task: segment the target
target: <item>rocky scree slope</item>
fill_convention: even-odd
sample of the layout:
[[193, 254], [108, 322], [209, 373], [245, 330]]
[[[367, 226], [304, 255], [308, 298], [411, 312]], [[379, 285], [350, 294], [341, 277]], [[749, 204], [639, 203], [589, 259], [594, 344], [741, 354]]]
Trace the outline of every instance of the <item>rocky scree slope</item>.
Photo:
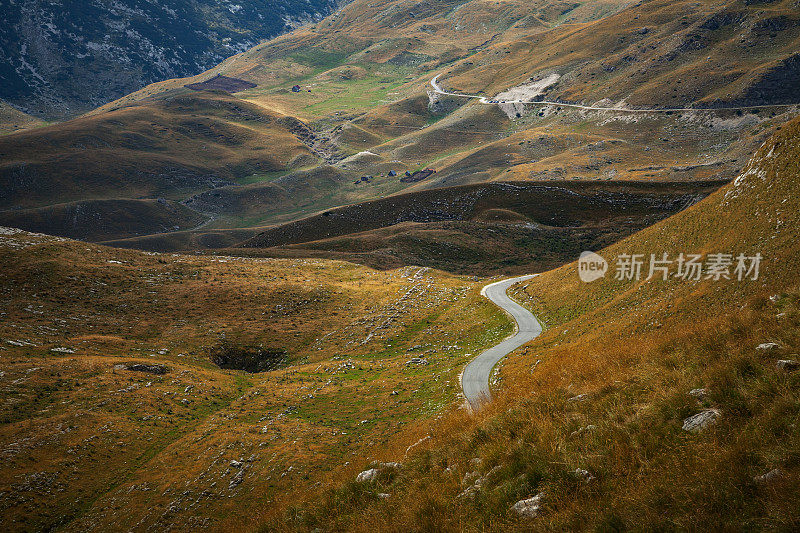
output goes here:
[[206, 0], [180, 0], [170, 2], [123, 0], [111, 3], [75, 0], [48, 2], [37, 0], [24, 0], [3, 5], [3, 24], [0, 30], [0, 98], [35, 116], [52, 119], [74, 116], [120, 97], [153, 82], [197, 74], [217, 64], [225, 58], [248, 49], [262, 40], [276, 36], [301, 24], [324, 17], [337, 6], [336, 0], [249, 0], [214, 2]]

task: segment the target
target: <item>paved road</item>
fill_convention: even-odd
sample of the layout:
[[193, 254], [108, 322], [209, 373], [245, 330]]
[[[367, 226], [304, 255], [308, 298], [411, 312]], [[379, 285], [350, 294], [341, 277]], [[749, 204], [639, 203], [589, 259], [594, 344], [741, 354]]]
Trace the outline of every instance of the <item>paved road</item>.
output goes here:
[[542, 327], [533, 314], [510, 298], [505, 291], [513, 284], [535, 277], [537, 275], [527, 275], [490, 284], [483, 288], [482, 294], [509, 314], [515, 321], [517, 328], [517, 332], [499, 344], [483, 352], [469, 363], [462, 374], [462, 387], [464, 394], [472, 409], [476, 410], [483, 403], [491, 399], [489, 380], [493, 368], [501, 359], [514, 350], [538, 336], [542, 331]]
[[[590, 106], [543, 100], [539, 101], [523, 100], [502, 100], [502, 103], [513, 104], [522, 104], [546, 106], [558, 106], [593, 111], [605, 111], [625, 113], [654, 113], [663, 112], [722, 111], [743, 110], [759, 108], [782, 108], [795, 107], [799, 104], [779, 104], [705, 108], [641, 108], [637, 109], [631, 108]], [[440, 73], [432, 79], [430, 83], [435, 92], [439, 94], [474, 99], [478, 99], [480, 103], [485, 104], [497, 105], [498, 101], [493, 101], [484, 96], [455, 93], [448, 92], [442, 89], [438, 83], [438, 78], [442, 75]]]

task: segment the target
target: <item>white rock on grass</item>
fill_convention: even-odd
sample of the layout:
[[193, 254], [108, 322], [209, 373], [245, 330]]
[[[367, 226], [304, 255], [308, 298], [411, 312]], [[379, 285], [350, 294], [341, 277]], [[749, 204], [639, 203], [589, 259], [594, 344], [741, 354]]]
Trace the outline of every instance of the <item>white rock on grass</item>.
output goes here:
[[592, 482], [595, 478], [595, 476], [585, 469], [577, 468], [575, 471], [575, 476], [580, 480], [586, 483]]
[[800, 368], [800, 363], [794, 360], [778, 360], [776, 363], [776, 369], [789, 372], [794, 371]]
[[760, 344], [756, 347], [756, 350], [761, 351], [772, 351], [777, 349], [780, 348], [780, 345], [774, 342], [768, 342]]
[[708, 393], [708, 389], [704, 388], [699, 388], [689, 391], [689, 395], [693, 397], [698, 401], [703, 401], [706, 397]]
[[683, 423], [682, 429], [691, 432], [698, 432], [716, 423], [717, 420], [721, 415], [720, 411], [716, 409], [707, 409], [685, 419]]
[[573, 402], [581, 402], [585, 401], [589, 399], [589, 394], [580, 394], [569, 398], [568, 401]]
[[[462, 499], [473, 498], [489, 481], [492, 476], [502, 468], [499, 465], [494, 467], [484, 475], [479, 477], [467, 488], [456, 496], [457, 499]], [[471, 474], [467, 474], [462, 482], [464, 485], [472, 481], [473, 477], [477, 472]]]
[[531, 498], [520, 500], [511, 506], [511, 510], [518, 515], [527, 518], [535, 518], [540, 512], [544, 497], [544, 493], [539, 493]]
[[466, 486], [471, 484], [475, 481], [481, 477], [479, 471], [471, 471], [473, 472], [466, 473], [462, 479], [462, 485]]
[[783, 476], [783, 472], [778, 468], [776, 468], [762, 475], [756, 476], [754, 478], [754, 482], [760, 484], [769, 482], [775, 479]]
[[371, 482], [376, 480], [380, 472], [378, 468], [373, 468], [360, 472], [356, 477], [356, 482], [363, 483]]

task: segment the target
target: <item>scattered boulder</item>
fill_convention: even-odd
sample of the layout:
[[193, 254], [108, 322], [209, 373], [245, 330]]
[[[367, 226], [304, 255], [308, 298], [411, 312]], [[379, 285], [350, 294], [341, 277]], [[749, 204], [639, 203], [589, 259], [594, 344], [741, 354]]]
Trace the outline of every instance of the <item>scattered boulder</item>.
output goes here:
[[235, 468], [237, 469], [242, 467], [242, 462], [240, 461], [235, 460], [231, 460], [229, 464], [230, 464], [230, 467]]
[[396, 462], [379, 462], [373, 464], [372, 468], [370, 468], [359, 473], [356, 477], [356, 482], [364, 482], [364, 483], [376, 481], [381, 472], [387, 470], [396, 470], [401, 468], [403, 464]]
[[[457, 496], [457, 499], [463, 499], [472, 498], [476, 495], [495, 473], [501, 469], [499, 465], [494, 467], [484, 475], [475, 480], [473, 484], [463, 491]], [[465, 482], [470, 482], [474, 473], [465, 476]]]
[[764, 474], [757, 476], [753, 478], [754, 482], [758, 484], [762, 484], [770, 482], [784, 475], [783, 471], [778, 468], [776, 468]]
[[362, 483], [366, 483], [375, 481], [380, 473], [379, 469], [376, 468], [372, 468], [361, 472], [356, 476], [356, 482]]
[[54, 353], [73, 354], [75, 353], [75, 350], [71, 348], [65, 347], [56, 347], [49, 350]]
[[540, 512], [544, 497], [544, 493], [540, 493], [528, 499], [520, 500], [511, 506], [511, 510], [518, 515], [527, 518], [535, 518]]
[[575, 476], [581, 481], [588, 483], [592, 482], [596, 477], [588, 471], [580, 468], [575, 469]]
[[475, 481], [480, 478], [480, 473], [477, 471], [474, 471], [466, 473], [462, 479], [462, 485], [470, 485]]
[[145, 364], [140, 363], [128, 365], [127, 370], [132, 371], [144, 372], [149, 373], [160, 375], [168, 373], [168, 367], [164, 365], [158, 364]]
[[685, 419], [683, 423], [682, 429], [691, 432], [698, 432], [716, 423], [717, 420], [721, 415], [720, 411], [716, 409], [707, 409]]
[[778, 360], [776, 363], [776, 369], [789, 372], [794, 371], [800, 368], [800, 363], [795, 360]]
[[391, 496], [391, 494], [385, 493], [378, 493], [377, 496], [380, 499], [389, 499]]
[[774, 342], [768, 342], [760, 344], [756, 347], [756, 350], [761, 351], [770, 352], [768, 351], [773, 351], [781, 347], [780, 346], [780, 345]]
[[124, 370], [142, 372], [160, 375], [166, 374], [169, 370], [167, 366], [160, 364], [130, 363], [125, 364], [116, 364], [113, 366], [114, 370]]
[[241, 484], [244, 478], [245, 473], [245, 469], [239, 469], [236, 473], [231, 479], [229, 483], [229, 489], [232, 489]]
[[406, 366], [407, 365], [421, 366], [429, 364], [428, 360], [426, 358], [422, 357], [414, 357], [412, 358], [406, 362]]
[[695, 398], [698, 402], [702, 402], [706, 398], [708, 394], [708, 389], [704, 388], [697, 388], [689, 391], [689, 395]]
[[585, 401], [589, 398], [589, 394], [579, 394], [568, 399], [568, 401], [573, 402], [580, 402]]

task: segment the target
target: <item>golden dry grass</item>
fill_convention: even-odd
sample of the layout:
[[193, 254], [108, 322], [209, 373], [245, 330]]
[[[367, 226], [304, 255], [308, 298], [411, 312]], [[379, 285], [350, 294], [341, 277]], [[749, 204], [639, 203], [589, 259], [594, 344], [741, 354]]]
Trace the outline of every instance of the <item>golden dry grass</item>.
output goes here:
[[[587, 285], [578, 280], [575, 263], [544, 274], [518, 288], [515, 296], [534, 309], [549, 328], [541, 337], [508, 358], [503, 365], [497, 399], [474, 419], [457, 412], [429, 426], [430, 439], [406, 460], [400, 475], [371, 487], [346, 482], [269, 527], [358, 531], [495, 530], [793, 530], [799, 526], [800, 375], [775, 368], [777, 359], [797, 359], [800, 292], [795, 229], [800, 208], [797, 197], [800, 120], [785, 124], [755, 155], [740, 179], [693, 207], [601, 251], [607, 258], [622, 253], [733, 251], [765, 256], [759, 280], [738, 282], [602, 281]], [[680, 429], [685, 418], [709, 407], [722, 413], [716, 424], [697, 434]], [[544, 507], [536, 519], [521, 519], [509, 510], [512, 502], [544, 492]], [[474, 498], [457, 497], [474, 482], [463, 479], [471, 471], [489, 476]], [[755, 478], [777, 467], [783, 474], [766, 483]], [[588, 470], [595, 479], [587, 483], [574, 473], [577, 468]], [[401, 458], [402, 446], [389, 447], [385, 457]], [[706, 396], [698, 401], [688, 391], [705, 387]], [[772, 351], [755, 349], [767, 341], [780, 345]], [[377, 491], [392, 494], [387, 500], [375, 497]]]
[[[5, 461], [0, 473], [3, 530], [40, 530], [58, 526], [78, 530], [162, 527], [186, 529], [196, 526], [253, 529], [327, 475], [370, 452], [419, 418], [428, 418], [457, 401], [459, 369], [474, 351], [506, 334], [510, 324], [477, 294], [479, 286], [469, 279], [413, 267], [383, 273], [341, 262], [197, 257], [124, 251], [3, 229], [0, 240], [4, 269], [0, 276], [0, 453]], [[219, 369], [209, 361], [209, 349], [222, 341], [287, 350], [286, 368], [259, 374]], [[167, 365], [168, 372], [160, 375], [114, 367], [134, 363]], [[424, 366], [406, 365], [408, 358], [423, 355], [430, 361]]]

